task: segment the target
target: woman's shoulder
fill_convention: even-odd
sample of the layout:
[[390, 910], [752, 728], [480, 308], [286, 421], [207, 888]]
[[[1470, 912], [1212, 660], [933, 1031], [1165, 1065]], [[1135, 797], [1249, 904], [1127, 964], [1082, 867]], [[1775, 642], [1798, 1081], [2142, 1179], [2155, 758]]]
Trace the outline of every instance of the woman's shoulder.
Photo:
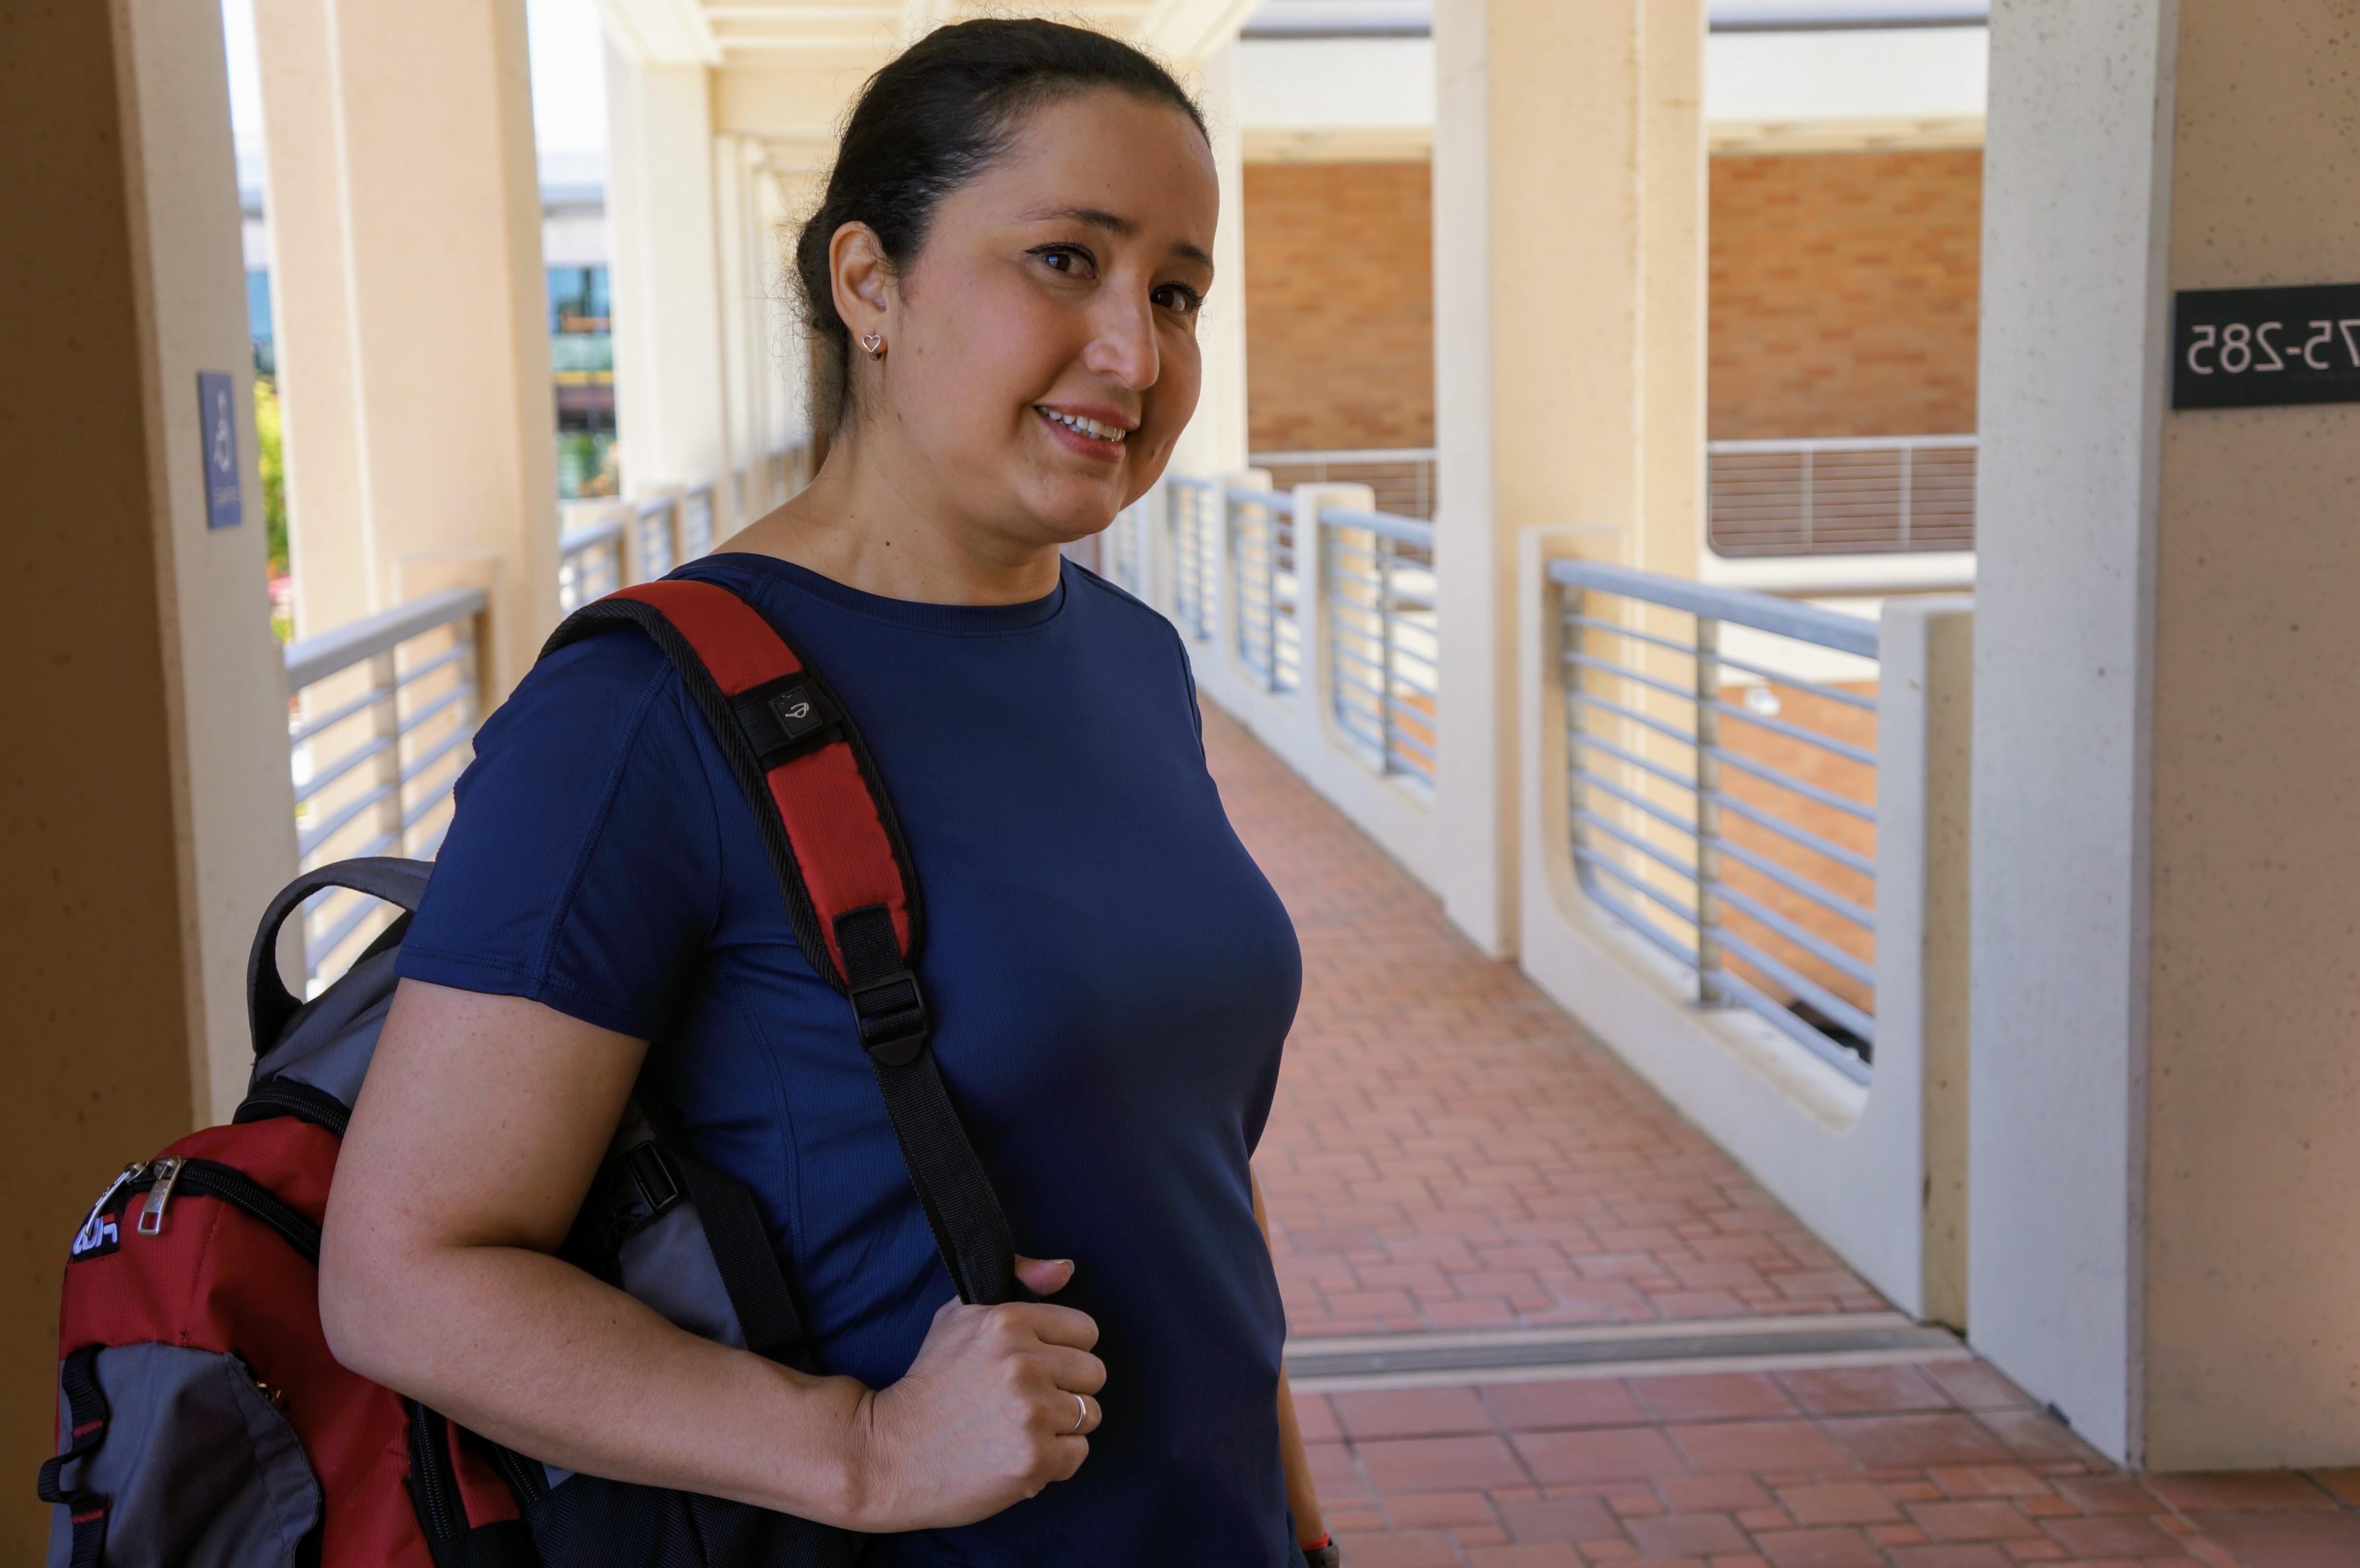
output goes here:
[[484, 723], [477, 742], [477, 753], [522, 745], [537, 748], [555, 744], [575, 752], [628, 744], [669, 691], [681, 690], [681, 679], [666, 656], [650, 638], [627, 626], [579, 639], [540, 659]]
[[1167, 647], [1175, 653], [1182, 651], [1178, 632], [1167, 617], [1117, 584], [1078, 562], [1067, 559], [1065, 569], [1069, 592], [1092, 609], [1104, 623], [1119, 635], [1128, 635], [1162, 648]]

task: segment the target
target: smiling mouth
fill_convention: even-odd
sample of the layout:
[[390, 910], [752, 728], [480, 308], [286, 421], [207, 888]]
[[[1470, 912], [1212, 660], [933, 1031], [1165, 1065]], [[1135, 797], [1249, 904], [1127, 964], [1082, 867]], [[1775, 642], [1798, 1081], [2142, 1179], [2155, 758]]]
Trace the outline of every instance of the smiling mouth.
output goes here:
[[1091, 419], [1062, 413], [1046, 406], [1035, 405], [1035, 411], [1055, 426], [1088, 439], [1120, 445], [1131, 431], [1119, 426], [1105, 424]]

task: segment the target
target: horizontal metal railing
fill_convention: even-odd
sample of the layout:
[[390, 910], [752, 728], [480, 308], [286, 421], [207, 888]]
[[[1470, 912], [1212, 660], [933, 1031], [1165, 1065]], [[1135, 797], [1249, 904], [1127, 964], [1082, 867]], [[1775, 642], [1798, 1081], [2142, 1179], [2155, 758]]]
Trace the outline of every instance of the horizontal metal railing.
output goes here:
[[1386, 774], [1406, 774], [1432, 787], [1437, 760], [1438, 655], [1433, 524], [1392, 514], [1325, 506], [1317, 514], [1332, 710], [1339, 728], [1363, 749], [1367, 760]]
[[1232, 578], [1232, 600], [1236, 606], [1235, 649], [1240, 659], [1267, 691], [1291, 692], [1300, 684], [1301, 633], [1298, 618], [1299, 585], [1295, 571], [1294, 501], [1284, 492], [1225, 487], [1220, 492]]
[[1299, 484], [1339, 482], [1369, 485], [1377, 511], [1429, 521], [1435, 513], [1436, 450], [1431, 447], [1389, 449], [1344, 449], [1255, 452], [1249, 460], [1251, 467], [1269, 472], [1274, 487], [1288, 488]]
[[1171, 616], [1185, 634], [1203, 643], [1217, 636], [1219, 617], [1218, 562], [1220, 519], [1219, 487], [1211, 481], [1176, 475], [1166, 480], [1166, 517], [1172, 566]]
[[1721, 556], [1779, 556], [1972, 550], [1973, 546], [1978, 439], [1973, 434], [1880, 438], [1717, 441], [1707, 444], [1708, 529], [1711, 548]]
[[625, 585], [627, 572], [625, 558], [627, 520], [623, 515], [612, 515], [562, 532], [559, 541], [559, 593], [561, 608], [567, 613]]
[[[284, 653], [290, 703], [290, 742], [300, 863], [305, 868], [352, 856], [388, 855], [431, 858], [448, 828], [453, 783], [469, 760], [481, 702], [476, 652], [487, 595], [469, 586], [437, 593], [332, 632], [290, 644]], [[339, 952], [349, 952], [381, 925], [385, 906], [357, 894], [330, 889], [307, 904], [302, 925], [307, 970], [315, 978]]]
[[1698, 1005], [1747, 1007], [1855, 1082], [1867, 1083], [1874, 1041], [1877, 623], [1812, 605], [1599, 563], [1555, 561], [1547, 573], [1559, 597], [1560, 680], [1568, 733], [1569, 838], [1579, 882], [1587, 896], [1693, 973]]
[[[697, 559], [710, 552], [715, 543], [715, 491], [711, 484], [693, 487], [681, 497], [676, 511], [675, 559], [664, 570], [684, 561]], [[746, 514], [748, 517], [761, 514], [750, 511]], [[772, 508], [763, 506], [762, 513]], [[650, 571], [650, 577], [661, 574]]]

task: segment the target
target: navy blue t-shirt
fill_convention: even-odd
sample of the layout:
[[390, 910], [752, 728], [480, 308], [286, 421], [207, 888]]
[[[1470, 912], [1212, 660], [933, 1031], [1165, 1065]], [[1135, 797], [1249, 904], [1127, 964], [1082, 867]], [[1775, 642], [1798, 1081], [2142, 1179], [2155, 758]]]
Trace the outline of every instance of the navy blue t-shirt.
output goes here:
[[[1233, 833], [1205, 764], [1185, 653], [1169, 623], [1075, 565], [1046, 600], [1002, 607], [923, 604], [875, 597], [767, 556], [730, 552], [681, 570], [744, 593], [836, 688], [864, 733], [900, 817], [921, 883], [928, 926], [921, 961], [943, 1073], [1026, 1256], [1076, 1258], [1076, 1279], [1055, 1300], [1094, 1316], [1108, 1372], [1104, 1421], [1077, 1475], [976, 1526], [884, 1539], [872, 1560], [890, 1564], [1279, 1564], [1292, 1561], [1274, 1409], [1284, 1324], [1271, 1259], [1251, 1213], [1248, 1162], [1266, 1117], [1301, 983], [1300, 953], [1285, 910]], [[795, 942], [754, 818], [679, 678], [650, 640], [625, 630], [579, 642], [540, 664], [483, 726], [428, 898], [401, 951], [401, 974], [450, 987], [524, 997], [650, 1042], [647, 1084], [680, 1116], [692, 1152], [751, 1187], [811, 1308], [822, 1367], [882, 1388], [904, 1374], [951, 1287], [912, 1192], [846, 1000], [814, 974]]]

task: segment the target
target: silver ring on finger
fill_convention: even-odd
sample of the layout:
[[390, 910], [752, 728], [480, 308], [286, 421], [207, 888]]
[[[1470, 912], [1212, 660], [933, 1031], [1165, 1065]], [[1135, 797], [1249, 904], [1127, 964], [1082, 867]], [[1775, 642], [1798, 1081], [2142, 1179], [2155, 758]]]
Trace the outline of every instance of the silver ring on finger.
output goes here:
[[1076, 1423], [1067, 1435], [1078, 1435], [1088, 1418], [1088, 1407], [1086, 1398], [1078, 1393], [1074, 1393], [1077, 1405], [1077, 1414]]

